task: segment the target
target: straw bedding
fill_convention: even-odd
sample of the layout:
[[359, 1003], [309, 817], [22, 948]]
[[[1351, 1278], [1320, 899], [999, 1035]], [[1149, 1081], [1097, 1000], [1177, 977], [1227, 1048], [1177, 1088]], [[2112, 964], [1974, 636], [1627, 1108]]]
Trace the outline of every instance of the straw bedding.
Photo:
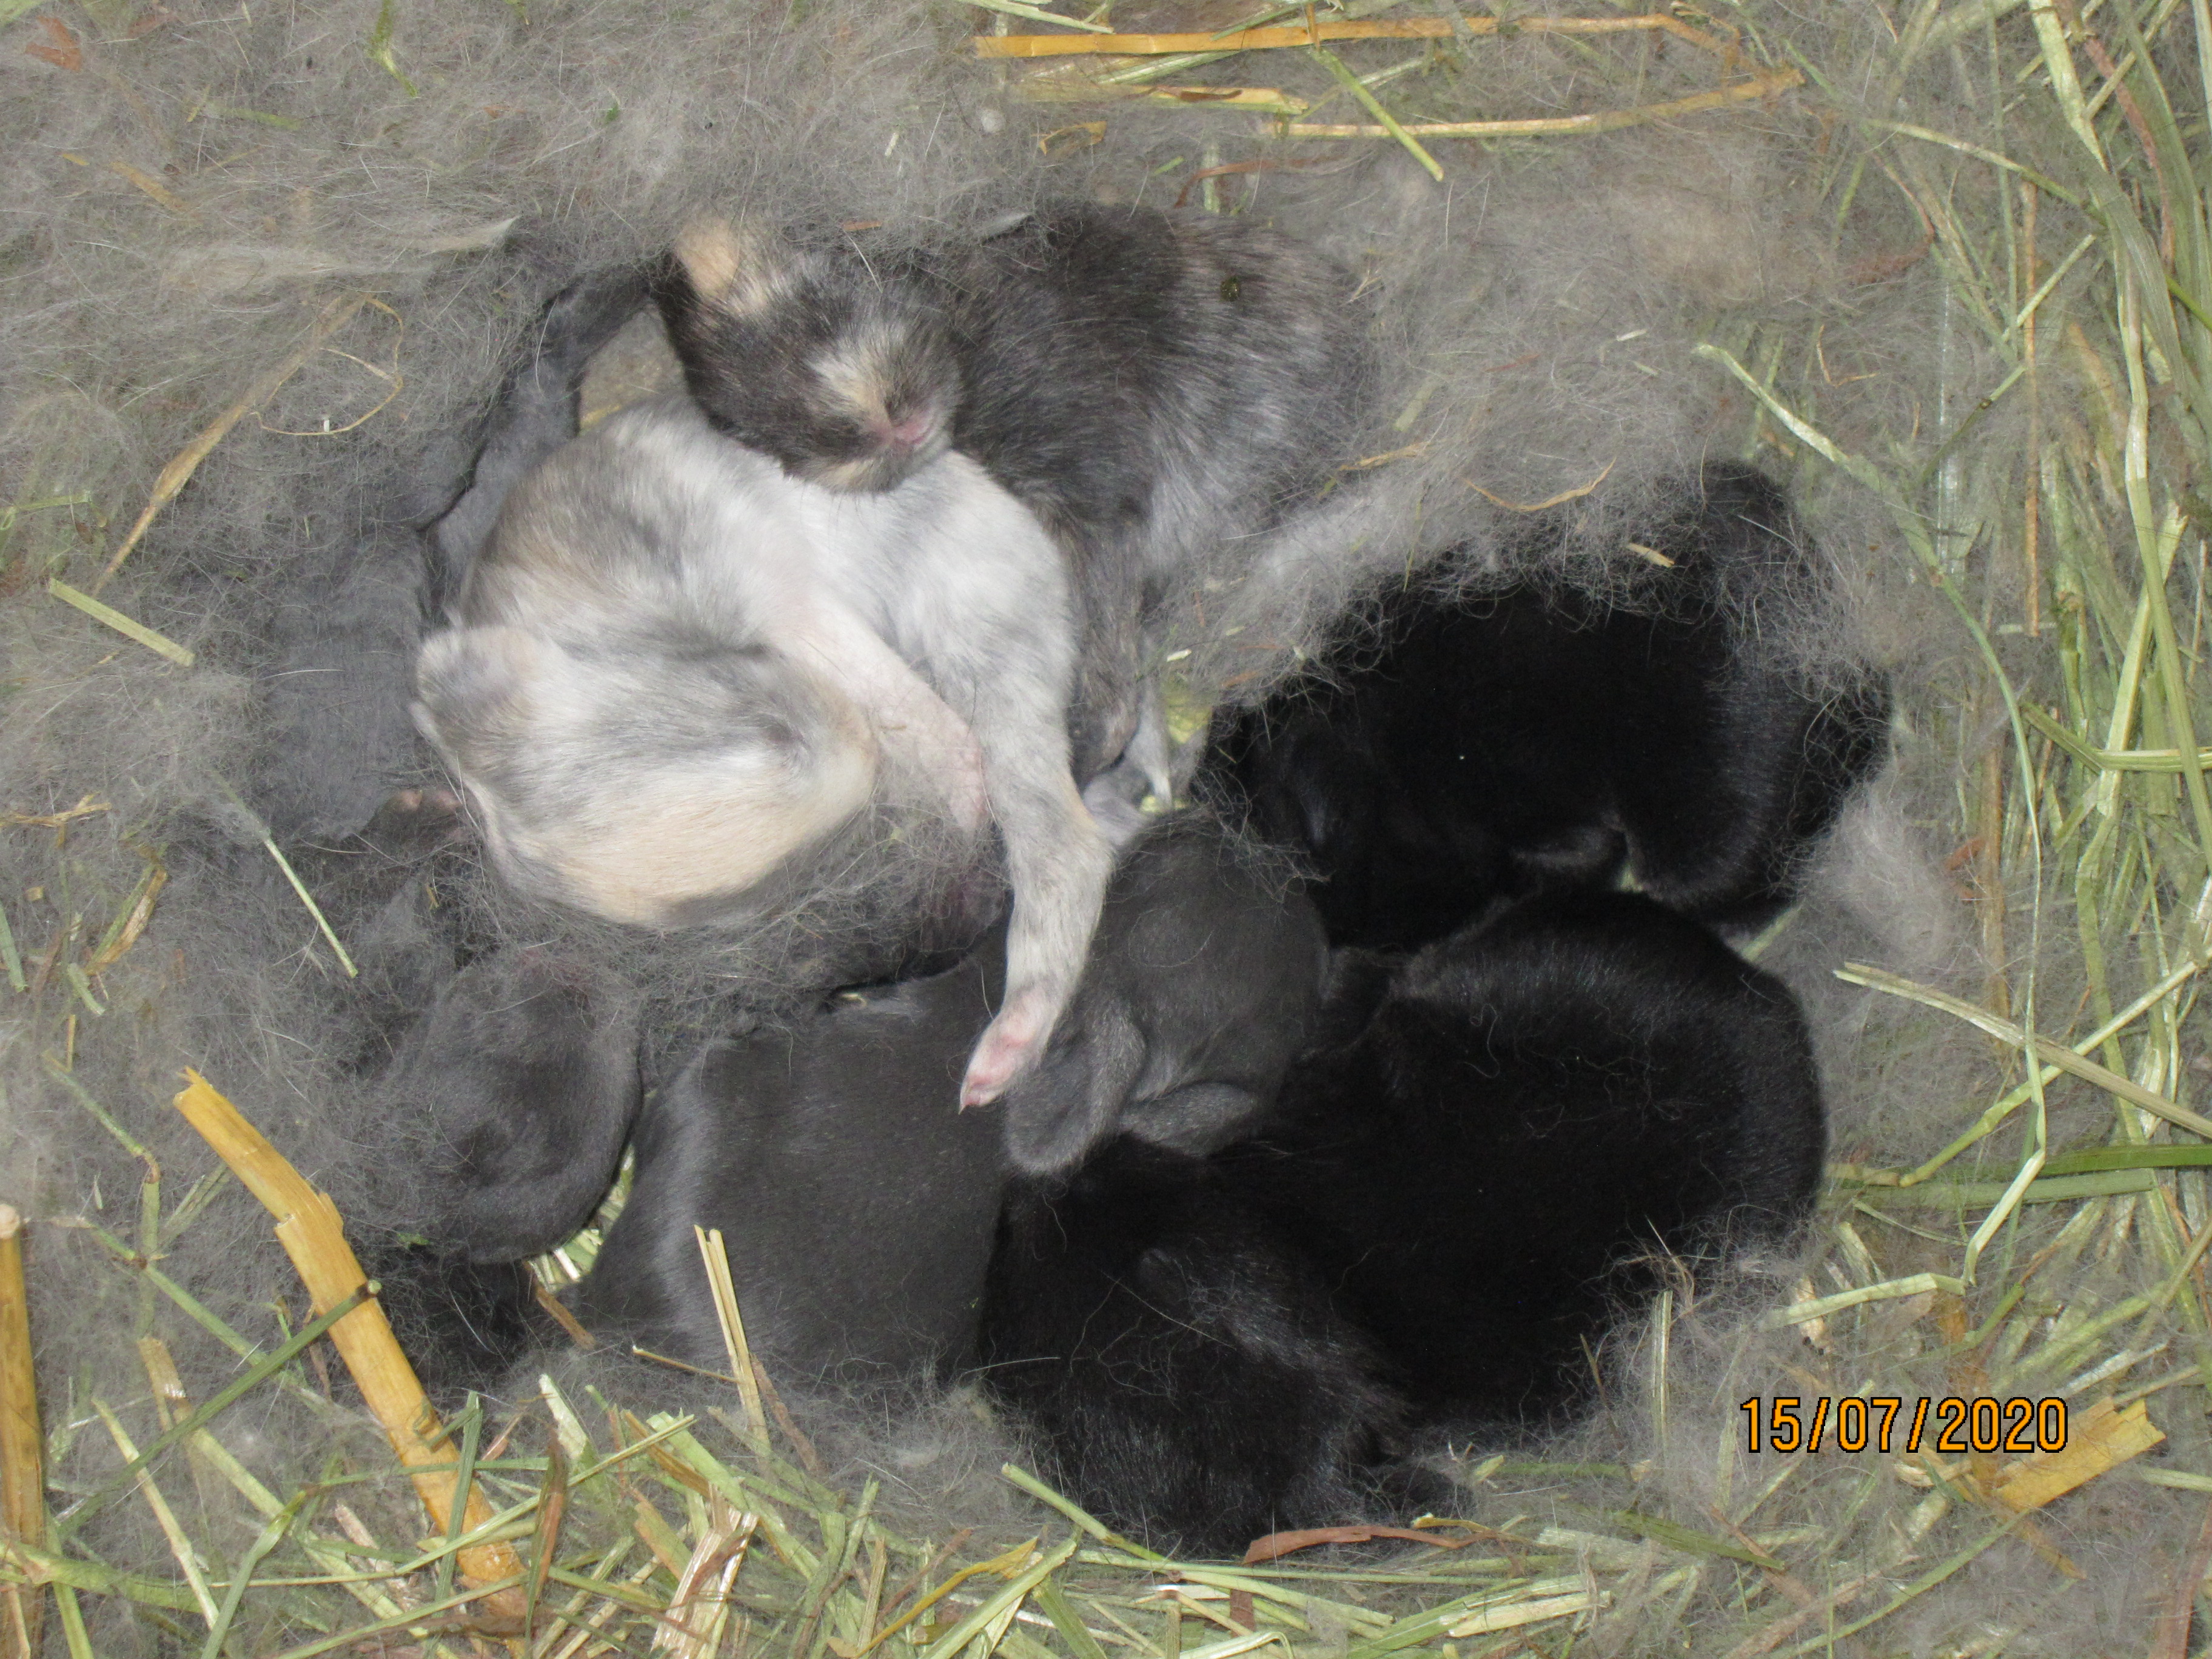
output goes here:
[[[2203, 764], [2206, 462], [2212, 459], [2212, 238], [2203, 207], [2212, 33], [2203, 0], [1738, 3], [1581, 30], [1422, 4], [1278, 9], [1261, 21], [1323, 33], [1237, 52], [993, 57], [973, 36], [1070, 33], [1018, 5], [915, 4], [0, 0], [0, 1198], [29, 1217], [30, 1306], [45, 1429], [49, 1542], [0, 1568], [57, 1653], [386, 1651], [526, 1639], [536, 1651], [858, 1652], [1064, 1653], [1528, 1653], [2192, 1654], [2212, 1628], [2193, 1608], [2212, 1545], [2202, 1016], [2212, 819]], [[404, 718], [409, 649], [434, 592], [414, 529], [465, 483], [475, 423], [545, 298], [578, 273], [659, 246], [702, 205], [937, 235], [1071, 194], [1258, 215], [1359, 265], [1375, 289], [1389, 415], [1363, 442], [1395, 528], [1290, 585], [1209, 606], [1201, 579], [1173, 618], [1180, 710], [1258, 696], [1342, 612], [1449, 545], [1508, 547], [1527, 508], [1571, 515], [1547, 580], [1621, 584], [1620, 527], [1658, 482], [1708, 456], [1750, 459], [1788, 482], [1841, 597], [1758, 623], [1808, 670], [1865, 651], [1896, 678], [1895, 763], [1824, 850], [1804, 902], [1760, 948], [1813, 1015], [1834, 1123], [1831, 1189], [1801, 1255], [1677, 1288], [1598, 1355], [1607, 1408], [1568, 1438], [1463, 1450], [1462, 1504], [1429, 1545], [1379, 1543], [1239, 1570], [1152, 1561], [996, 1473], [1023, 1453], [969, 1395], [860, 1405], [793, 1398], [767, 1446], [726, 1383], [567, 1356], [461, 1416], [453, 1443], [536, 1572], [526, 1638], [454, 1631], [456, 1550], [432, 1532], [322, 1346], [279, 1357], [305, 1303], [262, 1213], [167, 1103], [192, 1066], [337, 1200], [359, 1242], [391, 1241], [422, 1131], [377, 1073], [425, 989], [423, 939], [542, 939], [560, 923], [503, 899], [451, 848], [408, 905], [349, 838], [393, 791], [436, 781]], [[879, 848], [801, 912], [714, 950], [571, 933], [573, 945], [649, 992], [664, 1038], [774, 1018], [846, 975], [933, 875], [928, 848]], [[2072, 1431], [2066, 1454], [1748, 1450], [1745, 1399], [2061, 1397]], [[1124, 3], [1094, 20], [1123, 33], [1223, 30], [1253, 16], [1226, 0]], [[626, 335], [586, 392], [587, 410], [653, 379], [650, 352]], [[252, 1386], [129, 1480], [131, 1455], [240, 1376]], [[1422, 27], [1382, 39], [1322, 27], [1378, 20]]]

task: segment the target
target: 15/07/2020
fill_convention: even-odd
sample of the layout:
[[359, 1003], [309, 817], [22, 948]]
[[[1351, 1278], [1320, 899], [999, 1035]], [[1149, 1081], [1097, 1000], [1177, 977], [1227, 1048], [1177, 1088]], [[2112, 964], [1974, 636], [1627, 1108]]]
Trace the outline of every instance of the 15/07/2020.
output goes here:
[[[2068, 1431], [2068, 1401], [2054, 1397], [2041, 1399], [1947, 1396], [1937, 1400], [1919, 1398], [1904, 1425], [1902, 1451], [1917, 1453], [1933, 1422], [1932, 1449], [1944, 1454], [2057, 1452], [2065, 1448]], [[1747, 1449], [1750, 1453], [1836, 1450], [1889, 1453], [1906, 1402], [1900, 1397], [1753, 1396], [1738, 1407], [1747, 1415]]]

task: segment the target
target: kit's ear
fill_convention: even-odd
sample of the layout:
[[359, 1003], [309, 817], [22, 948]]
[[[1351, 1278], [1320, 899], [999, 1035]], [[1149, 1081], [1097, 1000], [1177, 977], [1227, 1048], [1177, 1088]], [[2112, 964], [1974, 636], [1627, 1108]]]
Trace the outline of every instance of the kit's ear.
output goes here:
[[1145, 1063], [1146, 1040], [1118, 1000], [1099, 999], [1088, 1005], [1080, 995], [1065, 1013], [1043, 1056], [1009, 1086], [1002, 1103], [1004, 1145], [1009, 1162], [1025, 1175], [1047, 1176], [1071, 1170], [1121, 1127], [1121, 1115]]
[[788, 288], [795, 270], [793, 250], [767, 226], [750, 219], [731, 220], [719, 216], [702, 216], [686, 225], [672, 246], [672, 258], [700, 302], [735, 316], [754, 315], [772, 305]]

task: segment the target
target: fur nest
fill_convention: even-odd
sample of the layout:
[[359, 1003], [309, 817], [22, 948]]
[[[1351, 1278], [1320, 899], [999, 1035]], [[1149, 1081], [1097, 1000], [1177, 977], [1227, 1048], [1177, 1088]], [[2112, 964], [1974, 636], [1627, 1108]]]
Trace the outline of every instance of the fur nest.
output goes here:
[[[999, 1465], [1022, 1455], [964, 1395], [858, 1407], [796, 1400], [769, 1440], [723, 1383], [574, 1358], [524, 1397], [472, 1407], [451, 1443], [526, 1561], [532, 1651], [1066, 1653], [1596, 1654], [2191, 1654], [2212, 1535], [2203, 1015], [2212, 812], [2201, 759], [2212, 337], [2202, 313], [2211, 22], [2172, 1], [1741, 6], [1577, 27], [1395, 4], [1274, 8], [1260, 23], [1322, 36], [1028, 58], [996, 37], [1086, 32], [1016, 3], [732, 3], [0, 0], [5, 361], [0, 362], [0, 1198], [25, 1213], [46, 1483], [46, 1540], [0, 1557], [0, 1641], [79, 1654], [462, 1650], [473, 1640], [455, 1566], [318, 1346], [287, 1351], [303, 1303], [259, 1211], [167, 1106], [185, 1065], [206, 1073], [370, 1236], [388, 1226], [416, 1132], [376, 1075], [410, 988], [390, 983], [337, 847], [390, 792], [433, 777], [399, 710], [425, 593], [416, 524], [461, 472], [472, 423], [545, 297], [576, 272], [661, 245], [702, 205], [935, 233], [1067, 194], [1261, 215], [1359, 264], [1378, 289], [1398, 415], [1364, 465], [1399, 495], [1403, 535], [1225, 624], [1197, 582], [1177, 623], [1184, 712], [1261, 692], [1379, 580], [1542, 503], [1577, 515], [1549, 578], [1600, 587], [1633, 580], [1610, 532], [1659, 482], [1708, 455], [1750, 459], [1787, 479], [1849, 603], [1760, 624], [1811, 659], [1869, 647], [1897, 676], [1898, 758], [1762, 951], [1814, 1018], [1836, 1130], [1832, 1189], [1802, 1256], [1675, 1290], [1598, 1357], [1608, 1407], [1570, 1438], [1464, 1450], [1462, 1507], [1426, 1537], [1240, 1567], [1157, 1560]], [[1742, 1401], [1855, 1396], [2065, 1401], [2066, 1451], [1750, 1450]], [[706, 963], [604, 941], [685, 1018], [774, 1018], [911, 891], [860, 871], [805, 915]], [[1230, 0], [1124, 0], [1100, 18], [1121, 33], [1217, 31], [1254, 20]], [[549, 926], [488, 896], [455, 860], [447, 892], [487, 939]], [[606, 355], [591, 400], [618, 402], [652, 365]]]

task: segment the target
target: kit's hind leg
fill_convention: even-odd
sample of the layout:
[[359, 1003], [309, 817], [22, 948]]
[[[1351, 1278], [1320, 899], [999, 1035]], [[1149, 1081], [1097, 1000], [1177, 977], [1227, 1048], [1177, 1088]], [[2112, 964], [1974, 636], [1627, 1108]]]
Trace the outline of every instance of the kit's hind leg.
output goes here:
[[1096, 927], [1113, 864], [1112, 846], [1078, 793], [1067, 767], [1066, 745], [1048, 741], [1061, 732], [1054, 717], [1000, 706], [975, 720], [993, 811], [1003, 832], [1013, 905], [1008, 939], [1006, 1000], [977, 1044], [963, 1084], [962, 1104], [969, 1107], [994, 1101], [1039, 1055], [1077, 985]]

